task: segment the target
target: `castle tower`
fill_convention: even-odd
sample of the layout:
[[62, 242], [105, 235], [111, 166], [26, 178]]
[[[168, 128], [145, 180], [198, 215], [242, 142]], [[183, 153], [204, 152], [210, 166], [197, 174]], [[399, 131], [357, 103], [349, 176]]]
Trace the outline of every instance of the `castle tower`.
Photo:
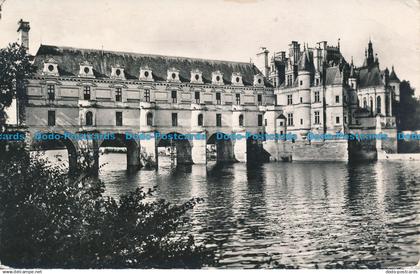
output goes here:
[[23, 21], [21, 18], [20, 21], [18, 23], [18, 27], [17, 32], [19, 33], [18, 36], [18, 40], [17, 42], [22, 46], [28, 50], [29, 50], [29, 33], [30, 27], [29, 22]]
[[311, 95], [310, 90], [311, 82], [311, 63], [308, 50], [305, 46], [305, 49], [299, 61], [298, 68], [298, 83], [299, 103], [296, 109], [296, 124], [300, 131], [301, 136], [305, 136], [306, 133], [310, 130], [311, 126]]
[[367, 66], [371, 66], [373, 65], [375, 61], [374, 57], [373, 48], [371, 40], [369, 40], [368, 46], [366, 59], [367, 63]]
[[353, 57], [351, 60], [350, 68], [350, 72], [348, 80], [348, 83], [351, 88], [355, 90], [357, 90], [357, 77], [355, 72], [355, 68], [353, 62]]
[[391, 97], [393, 98], [397, 101], [399, 102], [400, 100], [400, 81], [396, 74], [394, 70], [394, 66], [392, 66], [392, 68], [391, 72], [389, 76], [389, 84], [391, 88], [393, 97], [392, 95]]

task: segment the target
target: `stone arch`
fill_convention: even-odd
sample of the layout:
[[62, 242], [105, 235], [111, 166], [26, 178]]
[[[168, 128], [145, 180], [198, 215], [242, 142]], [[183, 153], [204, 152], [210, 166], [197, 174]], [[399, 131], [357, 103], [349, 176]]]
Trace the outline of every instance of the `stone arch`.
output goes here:
[[[127, 170], [130, 172], [136, 171], [141, 168], [140, 159], [140, 147], [139, 142], [135, 140], [130, 138], [125, 134], [115, 134], [115, 140], [106, 140], [102, 141], [99, 145], [100, 148], [111, 147], [115, 147], [126, 148]], [[107, 153], [107, 149], [103, 152]]]
[[172, 160], [176, 160], [176, 164], [193, 164], [192, 157], [192, 145], [191, 140], [185, 139], [183, 134], [176, 132], [169, 132], [167, 133], [161, 133], [157, 141], [156, 146], [159, 147], [165, 147], [165, 151], [159, 153], [163, 156], [164, 155], [170, 156]]
[[[50, 132], [38, 132], [31, 137], [30, 150], [40, 151], [44, 151], [63, 148], [67, 149], [68, 159], [68, 167], [69, 173], [74, 173], [77, 169], [78, 151], [79, 149], [78, 144], [70, 139], [65, 137], [62, 133]], [[57, 158], [57, 161], [63, 161], [59, 158]]]
[[217, 163], [236, 162], [234, 152], [234, 146], [233, 142], [231, 138], [229, 138], [230, 135], [220, 132], [216, 132], [207, 136], [207, 152], [208, 154], [207, 159], [211, 161], [212, 160], [216, 160]]
[[366, 109], [367, 109], [367, 100], [365, 96], [363, 99], [363, 108]]

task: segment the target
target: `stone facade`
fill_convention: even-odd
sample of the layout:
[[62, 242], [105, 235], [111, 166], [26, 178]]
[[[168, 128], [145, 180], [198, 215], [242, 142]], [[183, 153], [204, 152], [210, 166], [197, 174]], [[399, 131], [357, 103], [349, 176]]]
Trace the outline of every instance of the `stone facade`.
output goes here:
[[[395, 121], [392, 111], [392, 102], [399, 99], [399, 80], [394, 71], [380, 71], [378, 57], [374, 58], [372, 43], [369, 42], [364, 65], [360, 67], [346, 61], [340, 51], [340, 46], [329, 46], [325, 41], [312, 48], [305, 44], [301, 51], [301, 45], [293, 40], [286, 57], [286, 52], [275, 53], [271, 60], [271, 65], [264, 68], [264, 75], [253, 63], [246, 63], [178, 57], [41, 45], [34, 57], [34, 63], [38, 70], [29, 81], [25, 124], [33, 135], [37, 132], [52, 132], [62, 134], [66, 132], [112, 132], [123, 138], [128, 132], [133, 134], [206, 133], [206, 140], [190, 140], [176, 143], [178, 162], [206, 164], [206, 145], [215, 144], [219, 152], [217, 160], [248, 162], [250, 150], [259, 160], [265, 157], [275, 160], [348, 160], [350, 154], [348, 142], [340, 140], [320, 141], [307, 139], [308, 133], [322, 134], [376, 132], [379, 120], [382, 132], [395, 133]], [[126, 147], [136, 151], [127, 153], [128, 165], [137, 166], [144, 165], [141, 159], [148, 159], [149, 164], [156, 165], [158, 160], [157, 147], [166, 143], [158, 138], [147, 140], [126, 141]], [[296, 135], [296, 140], [267, 140], [263, 142], [252, 142], [245, 140], [214, 141], [217, 131], [228, 135], [238, 133]], [[29, 40], [29, 23], [20, 21], [18, 30], [25, 43]], [[390, 141], [381, 143], [388, 152], [396, 152], [396, 142]], [[70, 150], [78, 150], [81, 145], [75, 143]], [[95, 150], [102, 145], [98, 142], [93, 144]], [[264, 55], [268, 59], [268, 50]]]

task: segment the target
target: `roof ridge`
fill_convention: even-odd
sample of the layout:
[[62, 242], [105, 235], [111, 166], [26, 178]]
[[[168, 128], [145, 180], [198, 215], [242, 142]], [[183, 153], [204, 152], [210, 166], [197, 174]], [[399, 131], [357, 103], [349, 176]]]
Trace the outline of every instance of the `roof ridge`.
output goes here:
[[91, 51], [108, 53], [123, 54], [142, 56], [149, 57], [147, 56], [154, 57], [164, 57], [174, 59], [178, 58], [183, 59], [188, 59], [200, 61], [207, 61], [224, 63], [231, 64], [240, 64], [256, 66], [255, 65], [254, 63], [238, 61], [225, 60], [215, 59], [197, 58], [195, 57], [177, 56], [160, 54], [152, 54], [133, 52], [125, 51], [105, 50], [101, 49], [85, 48], [76, 47], [64, 46], [41, 44], [39, 48], [43, 46], [48, 47], [53, 47], [70, 50], [74, 50]]

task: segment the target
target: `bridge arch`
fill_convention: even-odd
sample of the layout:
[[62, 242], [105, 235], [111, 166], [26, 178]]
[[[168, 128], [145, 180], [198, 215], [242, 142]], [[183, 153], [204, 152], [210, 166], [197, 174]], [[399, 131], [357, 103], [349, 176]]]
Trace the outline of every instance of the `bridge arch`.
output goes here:
[[177, 165], [193, 164], [192, 157], [192, 141], [190, 140], [177, 138], [176, 136], [180, 136], [184, 134], [177, 132], [170, 132], [163, 134], [163, 132], [156, 142], [156, 146], [158, 149], [158, 154], [157, 159], [160, 156], [169, 156], [172, 162], [176, 162]]
[[[32, 135], [30, 146], [30, 151], [46, 151], [51, 150], [66, 149], [68, 158], [67, 163], [69, 173], [73, 173], [77, 170], [78, 150], [79, 149], [78, 144], [70, 139], [65, 138], [62, 133], [52, 132], [38, 132]], [[61, 154], [56, 154], [56, 161], [61, 162], [66, 166], [66, 161], [61, 160]], [[49, 158], [50, 162], [54, 159]]]
[[[111, 140], [104, 140], [99, 144], [99, 148], [104, 148], [103, 153], [107, 153], [107, 152], [111, 151], [117, 152], [124, 152], [124, 147], [126, 150], [126, 167], [129, 172], [135, 172], [141, 168], [140, 155], [140, 146], [137, 140], [129, 138], [126, 134], [122, 133], [114, 134], [115, 139]], [[122, 149], [119, 151], [118, 148]], [[106, 149], [108, 146], [108, 150]]]
[[207, 136], [207, 157], [208, 161], [215, 160], [217, 163], [236, 162], [234, 152], [234, 144], [232, 138], [230, 138], [230, 134], [228, 134], [221, 132], [216, 132]]

